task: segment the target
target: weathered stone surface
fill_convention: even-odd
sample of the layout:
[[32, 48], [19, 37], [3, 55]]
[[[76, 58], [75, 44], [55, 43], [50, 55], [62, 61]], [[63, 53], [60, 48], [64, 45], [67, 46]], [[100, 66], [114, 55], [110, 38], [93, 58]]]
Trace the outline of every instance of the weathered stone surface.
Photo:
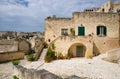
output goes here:
[[17, 74], [16, 75], [17, 76], [21, 79], [63, 79], [61, 78], [60, 77], [53, 74], [43, 69], [44, 70], [39, 70], [39, 71], [32, 69], [27, 69], [22, 66], [18, 65], [14, 67], [18, 68], [17, 69], [17, 73], [16, 72], [13, 74]]
[[108, 61], [117, 62], [119, 63], [120, 59], [120, 48], [116, 48], [118, 49], [114, 49], [112, 50], [107, 52], [107, 57]]
[[17, 59], [23, 59], [24, 57], [24, 53], [22, 52], [8, 52], [4, 53], [0, 53], [0, 63], [3, 62], [9, 61]]
[[79, 77], [74, 75], [72, 76], [71, 76], [67, 78], [64, 79], [84, 79], [86, 78]]

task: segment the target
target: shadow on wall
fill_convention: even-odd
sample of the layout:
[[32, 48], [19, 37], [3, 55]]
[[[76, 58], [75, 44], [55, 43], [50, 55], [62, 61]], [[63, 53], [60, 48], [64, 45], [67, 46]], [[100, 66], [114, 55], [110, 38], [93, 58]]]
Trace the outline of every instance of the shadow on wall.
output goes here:
[[19, 79], [84, 79], [86, 78], [82, 78], [74, 75], [67, 78], [62, 78], [44, 69], [40, 70], [36, 71], [38, 70], [31, 69], [27, 69], [19, 65], [18, 65], [14, 67], [14, 73], [18, 73], [14, 75], [18, 76], [16, 77], [19, 77]]
[[93, 54], [94, 56], [98, 56], [100, 53], [99, 49], [98, 48], [94, 42], [93, 43]]

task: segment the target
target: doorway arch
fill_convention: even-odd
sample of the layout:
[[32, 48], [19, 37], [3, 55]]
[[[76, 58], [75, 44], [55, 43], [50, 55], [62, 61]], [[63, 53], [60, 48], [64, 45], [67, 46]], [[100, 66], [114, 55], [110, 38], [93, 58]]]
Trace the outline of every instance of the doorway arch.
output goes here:
[[85, 57], [86, 50], [86, 46], [81, 43], [75, 43], [71, 45], [68, 51], [68, 53], [73, 55], [73, 57]]

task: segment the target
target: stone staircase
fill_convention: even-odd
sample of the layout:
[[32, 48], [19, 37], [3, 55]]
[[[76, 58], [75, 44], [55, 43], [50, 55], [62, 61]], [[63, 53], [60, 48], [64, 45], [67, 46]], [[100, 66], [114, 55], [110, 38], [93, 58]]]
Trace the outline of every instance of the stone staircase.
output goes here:
[[35, 60], [36, 62], [39, 58], [41, 54], [41, 53], [43, 50], [45, 46], [44, 45], [44, 41], [42, 41], [39, 46], [36, 52], [35, 56]]
[[48, 50], [48, 48], [44, 48], [42, 52], [40, 57], [39, 57], [38, 61], [44, 61], [46, 55]]

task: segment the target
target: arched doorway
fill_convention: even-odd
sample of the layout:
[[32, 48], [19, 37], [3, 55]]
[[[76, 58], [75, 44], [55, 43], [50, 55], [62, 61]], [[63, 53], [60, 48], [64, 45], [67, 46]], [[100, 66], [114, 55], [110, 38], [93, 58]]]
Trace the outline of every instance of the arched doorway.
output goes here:
[[68, 53], [73, 55], [73, 57], [85, 57], [86, 48], [83, 44], [79, 43], [76, 43], [72, 45], [71, 46], [68, 51]]

